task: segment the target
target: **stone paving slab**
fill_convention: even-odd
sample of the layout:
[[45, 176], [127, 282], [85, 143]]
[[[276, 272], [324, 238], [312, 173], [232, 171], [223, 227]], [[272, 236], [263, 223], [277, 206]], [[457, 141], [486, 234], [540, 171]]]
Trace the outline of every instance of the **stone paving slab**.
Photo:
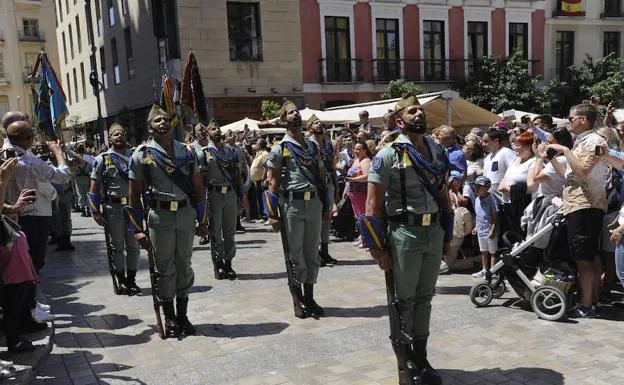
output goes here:
[[[0, 380], [1, 384], [29, 384], [36, 377], [38, 372], [42, 370], [51, 351], [54, 343], [54, 327], [53, 323], [48, 323], [48, 329], [39, 332], [27, 334], [26, 337], [30, 339], [35, 347], [35, 351], [21, 354], [10, 353], [7, 351], [0, 352], [0, 359], [13, 362], [16, 367], [15, 376], [4, 380]], [[6, 341], [3, 334], [0, 338], [0, 346], [6, 346]]]
[[[155, 331], [146, 258], [142, 257], [138, 283], [145, 290], [142, 297], [119, 297], [113, 295], [106, 259], [102, 232], [91, 220], [74, 216], [74, 243], [78, 249], [72, 253], [50, 253], [44, 274], [45, 289], [57, 315], [56, 345], [36, 384], [225, 384], [255, 385], [268, 384], [397, 384], [396, 363], [389, 343], [384, 276], [367, 254], [356, 249], [349, 243], [331, 243], [330, 250], [343, 264], [321, 270], [316, 290], [317, 300], [326, 309], [327, 317], [320, 320], [294, 318], [288, 292], [279, 237], [260, 224], [249, 225], [249, 232], [237, 236], [238, 250], [234, 265], [241, 279], [235, 281], [215, 281], [208, 247], [197, 245], [193, 260], [196, 279], [189, 306], [189, 315], [200, 333], [182, 340], [160, 340]], [[446, 384], [556, 385], [561, 384], [624, 384], [624, 347], [617, 337], [623, 333], [624, 310], [616, 308], [605, 311], [602, 319], [576, 320], [555, 323], [539, 320], [524, 303], [519, 303], [511, 291], [485, 308], [474, 308], [467, 295], [473, 280], [467, 273], [440, 276], [434, 299], [429, 353], [431, 362], [440, 369]]]

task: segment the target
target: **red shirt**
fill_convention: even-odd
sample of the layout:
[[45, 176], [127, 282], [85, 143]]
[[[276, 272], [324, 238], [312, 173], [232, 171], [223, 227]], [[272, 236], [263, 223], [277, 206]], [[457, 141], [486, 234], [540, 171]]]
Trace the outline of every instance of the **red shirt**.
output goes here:
[[6, 247], [0, 246], [0, 273], [4, 284], [16, 284], [34, 281], [35, 277], [32, 270], [31, 258], [29, 254], [29, 249], [25, 233], [20, 231], [20, 237], [12, 245], [11, 249], [7, 249]]

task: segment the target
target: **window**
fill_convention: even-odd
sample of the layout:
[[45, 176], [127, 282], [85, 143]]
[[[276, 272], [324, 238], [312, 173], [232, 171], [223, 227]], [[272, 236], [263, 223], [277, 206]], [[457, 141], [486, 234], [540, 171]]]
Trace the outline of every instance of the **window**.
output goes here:
[[423, 20], [423, 46], [424, 50], [423, 54], [424, 76], [424, 80], [444, 80], [446, 76], [445, 40], [444, 21], [435, 21]]
[[528, 23], [509, 23], [509, 55], [512, 55], [517, 49], [521, 52], [523, 58], [528, 59]]
[[399, 24], [397, 19], [382, 19], [378, 18], [376, 21], [376, 79], [382, 81], [389, 81], [401, 77], [400, 70], [399, 34]]
[[341, 17], [325, 16], [325, 23], [326, 53], [325, 63], [326, 73], [326, 81], [331, 82], [348, 82], [352, 81], [350, 42], [350, 33], [349, 18], [345, 17]]
[[117, 46], [116, 42], [116, 38], [112, 38], [111, 41], [111, 48], [112, 62], [114, 74], [114, 80], [115, 84], [119, 84], [120, 82], [120, 76], [118, 58]]
[[69, 104], [71, 105], [72, 103], [72, 94], [70, 84], [70, 77], [69, 73], [66, 73], [66, 88], [68, 92], [67, 95]]
[[78, 84], [77, 77], [77, 72], [75, 67], [73, 70], [74, 92], [75, 98], [76, 103], [77, 102], [79, 101]]
[[620, 32], [604, 32], [603, 53], [603, 57], [613, 53], [618, 57], [620, 56]]
[[23, 19], [23, 26], [24, 34], [25, 36], [38, 38], [40, 35], [38, 25], [38, 20], [36, 19]]
[[108, 10], [109, 26], [112, 27], [115, 25], [115, 18], [114, 5], [113, 0], [107, 0], [108, 6]]
[[72, 31], [71, 24], [69, 24], [68, 27], [69, 38], [69, 42], [71, 57], [73, 59], [75, 55], [74, 54], [73, 34]]
[[70, 11], [69, 7], [70, 9], [69, 4], [69, 0], [65, 0], [66, 10], [66, 11], [68, 15]]
[[467, 25], [468, 47], [467, 45], [468, 58], [467, 56], [469, 73], [473, 73], [475, 65], [480, 58], [488, 56], [488, 22], [472, 22], [468, 21]]
[[4, 79], [5, 78], [4, 65], [3, 52], [0, 52], [0, 79]]
[[124, 30], [124, 38], [126, 58], [127, 62], [128, 74], [129, 79], [134, 77], [133, 51], [132, 47], [131, 32], [130, 27], [126, 27]]
[[62, 41], [63, 47], [64, 63], [66, 64], [68, 63], [67, 48], [66, 43], [66, 39], [65, 32], [62, 32]]
[[58, 0], [58, 13], [60, 21], [61, 23], [63, 20], [63, 15], [62, 0]]
[[99, 51], [100, 55], [101, 72], [103, 88], [104, 90], [108, 89], [107, 75], [106, 70], [106, 63], [104, 47], [100, 47]]
[[622, 8], [622, 4], [621, 0], [604, 0], [604, 12], [603, 16], [610, 17], [608, 16], [616, 17], [621, 16], [623, 15]]
[[85, 71], [84, 67], [84, 63], [81, 62], [80, 65], [81, 76], [82, 82], [82, 89], [83, 99], [86, 99], [87, 97]]
[[565, 80], [567, 76], [567, 68], [574, 64], [574, 31], [556, 31], [556, 43], [555, 47], [556, 51], [556, 75], [559, 80]]
[[103, 27], [101, 13], [100, 2], [99, 0], [95, 0], [95, 1], [94, 5], [95, 9], [97, 24], [97, 33], [98, 37], [100, 36], [103, 30]]
[[81, 53], [82, 51], [81, 32], [81, 30], [79, 21], [79, 17], [80, 16], [76, 15], [75, 20], [75, 24], [77, 41], [78, 53]]
[[7, 96], [0, 96], [0, 115], [2, 115], [2, 116], [11, 110], [9, 102], [9, 97]]
[[128, 0], [121, 0], [121, 3], [122, 15], [127, 15], [129, 11], [128, 8]]
[[228, 31], [230, 52], [230, 60], [234, 61], [238, 60], [259, 61], [263, 60], [262, 51], [262, 47], [260, 30], [259, 3], [249, 3], [227, 2]]

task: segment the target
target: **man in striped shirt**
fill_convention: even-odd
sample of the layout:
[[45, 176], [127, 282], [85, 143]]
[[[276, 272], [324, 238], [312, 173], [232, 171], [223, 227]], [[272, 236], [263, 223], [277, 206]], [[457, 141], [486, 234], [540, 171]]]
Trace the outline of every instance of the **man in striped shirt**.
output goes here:
[[72, 174], [63, 156], [61, 146], [59, 141], [46, 142], [51, 154], [55, 157], [58, 167], [52, 166], [35, 156], [30, 150], [34, 141], [35, 132], [26, 116], [26, 120], [19, 120], [6, 125], [7, 141], [5, 141], [4, 148], [13, 150], [18, 158], [18, 165], [15, 170], [13, 177], [7, 188], [4, 210], [17, 211], [19, 215], [19, 223], [27, 237], [33, 263], [38, 272], [43, 267], [51, 217], [44, 215], [39, 215], [33, 202], [37, 192], [38, 183], [43, 182], [63, 184], [68, 183], [72, 180]]

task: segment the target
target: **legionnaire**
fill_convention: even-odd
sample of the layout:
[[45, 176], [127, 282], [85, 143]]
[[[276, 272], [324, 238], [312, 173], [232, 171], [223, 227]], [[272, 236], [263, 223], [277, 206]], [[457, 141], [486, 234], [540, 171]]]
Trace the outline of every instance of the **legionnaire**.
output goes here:
[[92, 170], [92, 165], [85, 159], [83, 157], [85, 153], [84, 145], [82, 143], [77, 146], [76, 151], [80, 156], [74, 158], [74, 169], [76, 197], [81, 213], [82, 218], [90, 216], [89, 208], [87, 202], [87, 197], [90, 187], [90, 177]]
[[[398, 127], [403, 131], [393, 144], [385, 147], [374, 157], [368, 178], [368, 194], [366, 215], [360, 218], [359, 223], [365, 248], [369, 248], [372, 256], [383, 271], [393, 271], [395, 305], [401, 320], [402, 332], [409, 337], [409, 345], [392, 336], [392, 342], [398, 362], [400, 384], [408, 384], [408, 362], [415, 364], [416, 379], [411, 382], [436, 385], [441, 384], [441, 377], [428, 363], [426, 350], [430, 324], [431, 302], [440, 265], [444, 243], [452, 238], [453, 218], [446, 183], [449, 170], [449, 162], [446, 150], [426, 134], [426, 116], [416, 97], [411, 93], [396, 103], [395, 109]], [[383, 218], [383, 212], [384, 204], [387, 217]]]
[[215, 278], [219, 280], [226, 279], [234, 280], [237, 276], [232, 267], [232, 261], [236, 253], [235, 239], [241, 179], [240, 161], [238, 153], [233, 147], [224, 143], [221, 131], [217, 123], [212, 120], [208, 126], [208, 135], [210, 139], [210, 144], [203, 148], [200, 159], [203, 169], [205, 185], [208, 191], [208, 198], [212, 244], [211, 249]]
[[[319, 152], [322, 159], [325, 172], [322, 176], [327, 187], [327, 194], [329, 199], [328, 206], [333, 208], [335, 196], [337, 189], [336, 181], [335, 160], [334, 148], [330, 140], [326, 138], [325, 125], [314, 114], [308, 119], [309, 140], [315, 144]], [[329, 264], [336, 264], [339, 262], [330, 256], [328, 248], [330, 231], [330, 219], [322, 221], [319, 256], [320, 256], [320, 266], [323, 267]]]
[[[132, 210], [128, 220], [128, 227], [135, 232], [135, 237], [143, 249], [153, 248], [156, 265], [160, 274], [157, 283], [159, 297], [165, 317], [165, 338], [195, 334], [195, 329], [187, 317], [188, 295], [194, 281], [194, 276], [191, 264], [193, 239], [195, 234], [202, 235], [207, 234], [207, 214], [203, 183], [195, 152], [190, 146], [173, 139], [169, 116], [157, 106], [153, 106], [148, 116], [148, 128], [151, 138], [135, 150], [131, 159], [129, 177], [129, 196]], [[151, 195], [147, 217], [147, 230], [142, 227], [143, 207], [140, 197], [145, 188]], [[174, 309], [174, 298], [176, 298], [176, 308]], [[197, 217], [198, 227], [194, 226]], [[149, 238], [145, 232], [149, 230]]]
[[[195, 139], [190, 145], [195, 149], [198, 159], [202, 156], [202, 149], [209, 145], [209, 139], [207, 133], [207, 127], [201, 123], [199, 123], [194, 127]], [[209, 243], [209, 236], [201, 236], [199, 242], [200, 245], [205, 245]]]
[[131, 295], [140, 294], [141, 290], [136, 283], [136, 276], [140, 252], [140, 248], [132, 233], [128, 231], [122, 211], [123, 207], [129, 204], [129, 164], [133, 149], [128, 148], [126, 137], [126, 132], [121, 125], [114, 123], [109, 129], [109, 142], [111, 146], [108, 151], [97, 156], [91, 175], [91, 184], [88, 199], [89, 208], [94, 219], [100, 226], [105, 226], [109, 235], [118, 284], [118, 295]]
[[[302, 318], [312, 316], [316, 318], [323, 316], [324, 311], [314, 300], [313, 288], [317, 280], [320, 260], [318, 256], [318, 251], [323, 214], [329, 211], [326, 187], [322, 179], [323, 163], [314, 143], [304, 138], [301, 116], [296, 105], [286, 100], [280, 111], [279, 118], [287, 127], [287, 132], [281, 143], [273, 147], [265, 166], [268, 170], [269, 188], [264, 194], [265, 213], [269, 218], [269, 222], [275, 231], [281, 230], [289, 273], [289, 284], [294, 306], [295, 317]], [[303, 294], [301, 289], [303, 283]]]

